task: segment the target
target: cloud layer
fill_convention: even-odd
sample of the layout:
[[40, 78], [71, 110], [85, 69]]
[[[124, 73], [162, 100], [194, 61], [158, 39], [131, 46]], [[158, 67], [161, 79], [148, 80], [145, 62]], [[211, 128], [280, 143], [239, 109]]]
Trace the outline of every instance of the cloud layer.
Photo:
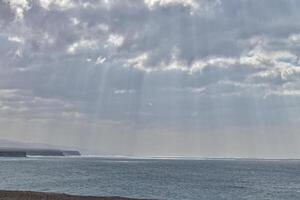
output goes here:
[[[123, 150], [134, 154], [134, 150], [127, 150], [132, 144], [139, 145], [152, 135], [155, 141], [163, 137], [163, 132], [170, 135], [169, 140], [177, 139], [185, 145], [183, 137], [200, 139], [211, 137], [212, 143], [219, 139], [234, 138], [226, 145], [241, 143], [241, 138], [253, 136], [254, 141], [258, 141], [260, 132], [265, 139], [263, 143], [259, 143], [263, 149], [275, 149], [270, 143], [281, 142], [275, 136], [286, 138], [287, 141], [298, 139], [296, 132], [300, 119], [300, 27], [298, 26], [300, 2], [296, 0], [243, 0], [239, 1], [233, 0], [94, 0], [87, 1], [74, 0], [0, 0], [0, 111], [3, 130], [7, 130], [3, 137], [19, 138], [33, 140], [31, 134], [39, 140], [54, 141], [57, 136], [73, 138], [69, 145], [90, 146], [91, 141], [80, 141], [80, 137], [116, 140], [121, 137], [128, 138]], [[32, 129], [26, 126], [30, 134], [24, 136], [22, 130], [26, 123], [32, 124]], [[118, 148], [112, 145], [111, 152], [120, 152]], [[239, 150], [233, 147], [232, 154], [237, 155]], [[291, 148], [291, 152], [298, 152], [296, 145]], [[206, 148], [189, 152], [196, 154]], [[226, 135], [223, 131], [233, 132], [231, 136]], [[11, 129], [18, 122], [19, 128]], [[97, 145], [93, 143], [92, 148], [97, 149]], [[282, 155], [290, 152], [282, 150]], [[171, 141], [164, 141], [165, 146]]]

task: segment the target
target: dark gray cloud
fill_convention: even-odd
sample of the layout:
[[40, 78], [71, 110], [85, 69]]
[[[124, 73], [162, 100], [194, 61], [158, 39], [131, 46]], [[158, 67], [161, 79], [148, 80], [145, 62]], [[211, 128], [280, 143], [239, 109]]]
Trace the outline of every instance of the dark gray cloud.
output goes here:
[[[159, 132], [189, 134], [199, 138], [225, 130], [234, 132], [239, 139], [242, 130], [248, 129], [249, 134], [262, 133], [268, 135], [283, 129], [296, 130], [300, 119], [300, 83], [300, 65], [299, 61], [300, 39], [299, 15], [300, 2], [296, 0], [225, 0], [115, 0], [111, 1], [99, 0], [82, 1], [78, 0], [66, 0], [62, 1], [50, 0], [0, 0], [0, 106], [1, 120], [25, 123], [37, 123], [34, 133], [41, 132], [42, 138], [52, 139], [54, 134], [74, 134], [78, 137], [83, 134], [79, 130], [88, 129], [89, 134], [98, 139], [96, 130], [107, 131], [107, 138], [119, 136], [118, 132], [123, 132], [129, 139], [139, 132], [144, 139], [146, 132], [157, 136]], [[20, 137], [23, 125], [19, 125], [19, 132], [8, 127], [5, 128], [15, 133], [15, 138]], [[64, 133], [50, 126], [63, 127]]]

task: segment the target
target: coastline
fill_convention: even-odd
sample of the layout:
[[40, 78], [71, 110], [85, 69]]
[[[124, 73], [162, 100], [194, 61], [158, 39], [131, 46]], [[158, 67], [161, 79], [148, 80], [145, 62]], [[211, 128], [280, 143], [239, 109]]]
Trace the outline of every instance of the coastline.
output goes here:
[[85, 196], [71, 195], [60, 193], [55, 193], [41, 192], [21, 191], [14, 191], [0, 190], [0, 200], [39, 200], [43, 199], [52, 200], [140, 200], [138, 199], [122, 197], [105, 197]]

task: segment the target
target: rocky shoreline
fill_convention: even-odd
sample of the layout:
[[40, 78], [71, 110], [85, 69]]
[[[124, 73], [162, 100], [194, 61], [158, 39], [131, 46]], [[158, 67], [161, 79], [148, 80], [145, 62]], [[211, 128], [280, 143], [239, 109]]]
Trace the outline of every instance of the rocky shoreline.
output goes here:
[[139, 200], [137, 199], [130, 198], [116, 197], [102, 197], [84, 196], [79, 196], [63, 194], [53, 193], [34, 192], [24, 191], [0, 191], [0, 200]]

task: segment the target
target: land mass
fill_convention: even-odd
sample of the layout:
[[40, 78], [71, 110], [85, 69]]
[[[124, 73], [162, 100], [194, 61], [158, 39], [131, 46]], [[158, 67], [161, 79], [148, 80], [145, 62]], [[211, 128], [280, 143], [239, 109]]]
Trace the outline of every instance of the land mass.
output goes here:
[[79, 151], [70, 150], [66, 150], [48, 149], [38, 149], [32, 148], [34, 149], [26, 148], [10, 148], [2, 147], [4, 148], [0, 148], [0, 157], [19, 157], [38, 156], [79, 156], [81, 155]]
[[79, 151], [75, 150], [71, 150], [69, 149], [74, 149], [76, 148], [68, 147], [51, 145], [47, 144], [33, 143], [20, 142], [1, 139], [0, 140], [0, 157], [17, 157], [38, 156], [79, 156], [81, 155]]
[[79, 196], [63, 194], [51, 193], [34, 192], [22, 191], [0, 191], [0, 199], [3, 200], [51, 200], [139, 200], [137, 199], [130, 198], [114, 197], [103, 197], [83, 196]]

